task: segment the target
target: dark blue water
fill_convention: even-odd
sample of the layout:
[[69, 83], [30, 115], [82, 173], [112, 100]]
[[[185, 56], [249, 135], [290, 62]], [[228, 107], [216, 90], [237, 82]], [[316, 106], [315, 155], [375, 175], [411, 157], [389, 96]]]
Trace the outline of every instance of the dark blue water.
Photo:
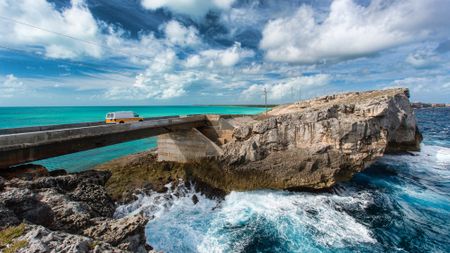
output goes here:
[[[203, 114], [255, 114], [264, 111], [264, 108], [236, 106], [106, 106], [66, 107], [0, 107], [0, 129], [5, 128], [12, 128], [33, 126], [63, 124], [85, 122], [100, 121], [104, 120], [106, 113], [116, 111], [135, 111], [143, 117], [171, 116], [176, 115]], [[43, 165], [51, 170], [56, 169], [66, 169], [67, 171], [74, 172], [90, 169], [94, 166], [122, 156], [140, 152], [156, 147], [156, 138], [147, 138], [139, 140], [71, 154], [34, 162]]]
[[[422, 151], [414, 155], [386, 156], [348, 182], [335, 186], [331, 193], [300, 193], [281, 191], [232, 192], [222, 201], [210, 200], [192, 190], [181, 186], [176, 190], [163, 194], [141, 195], [135, 203], [118, 208], [116, 215], [120, 216], [141, 212], [155, 218], [149, 222], [146, 229], [148, 242], [158, 250], [165, 252], [450, 252], [450, 109], [425, 109], [416, 111], [420, 129], [425, 137]], [[195, 206], [191, 199], [195, 193], [200, 201]]]

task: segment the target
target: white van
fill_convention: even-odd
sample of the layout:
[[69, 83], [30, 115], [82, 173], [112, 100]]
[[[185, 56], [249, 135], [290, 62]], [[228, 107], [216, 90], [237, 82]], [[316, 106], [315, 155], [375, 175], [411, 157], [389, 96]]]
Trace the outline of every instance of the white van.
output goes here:
[[107, 113], [105, 119], [105, 123], [109, 124], [126, 123], [135, 122], [139, 122], [143, 121], [143, 118], [141, 117], [136, 113], [132, 111], [119, 111], [115, 112], [111, 112]]

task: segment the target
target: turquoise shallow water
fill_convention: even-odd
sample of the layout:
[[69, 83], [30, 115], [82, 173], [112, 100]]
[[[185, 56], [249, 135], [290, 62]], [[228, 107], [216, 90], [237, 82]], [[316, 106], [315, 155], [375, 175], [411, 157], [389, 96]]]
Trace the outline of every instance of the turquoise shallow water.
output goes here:
[[[0, 107], [0, 129], [7, 128], [13, 128], [31, 126], [100, 121], [104, 120], [106, 113], [114, 111], [132, 111], [137, 112], [140, 116], [145, 117], [197, 114], [256, 114], [264, 111], [264, 108], [235, 106], [106, 106], [95, 106], [91, 107]], [[150, 149], [156, 147], [156, 141], [154, 137], [110, 146], [86, 151], [34, 162], [43, 165], [50, 169], [57, 169], [62, 168], [72, 172], [86, 170], [96, 165], [116, 158]]]

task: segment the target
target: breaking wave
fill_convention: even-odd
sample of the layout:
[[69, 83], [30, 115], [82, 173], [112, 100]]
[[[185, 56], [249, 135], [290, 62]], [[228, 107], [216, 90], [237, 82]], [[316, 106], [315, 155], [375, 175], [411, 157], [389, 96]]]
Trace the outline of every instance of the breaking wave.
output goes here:
[[448, 243], [450, 212], [449, 194], [450, 184], [450, 148], [428, 145], [422, 145], [422, 151], [411, 155], [393, 156], [386, 156], [362, 173], [356, 175], [352, 181], [338, 185], [329, 192], [323, 193], [311, 193], [263, 190], [265, 191], [233, 192], [221, 200], [209, 199], [182, 182], [177, 185], [166, 185], [170, 189], [165, 193], [138, 194], [136, 202], [121, 206], [116, 211], [115, 217], [121, 217], [132, 214], [142, 213], [151, 219], [146, 228], [146, 234], [149, 244], [159, 251], [168, 252], [358, 252], [448, 252]]
[[350, 247], [355, 247], [361, 243], [372, 244], [376, 242], [368, 228], [346, 213], [343, 209], [357, 209], [364, 210], [371, 201], [370, 194], [361, 191], [353, 196], [339, 196], [335, 194], [295, 193], [277, 191], [233, 192], [226, 196], [224, 200], [211, 200], [181, 184], [166, 193], [155, 193], [148, 195], [139, 195], [137, 200], [131, 204], [122, 206], [117, 209], [116, 216], [119, 217], [130, 214], [141, 213], [153, 218], [149, 223], [146, 230], [148, 241], [155, 249], [165, 252], [247, 252], [256, 249], [263, 248], [272, 252], [282, 252], [309, 251], [317, 249], [336, 249]]
[[181, 182], [177, 185], [168, 185], [169, 191], [165, 193], [152, 193], [148, 195], [139, 195], [135, 202], [119, 207], [116, 213], [117, 217], [138, 213], [143, 213], [151, 219], [146, 228], [147, 241], [156, 249], [167, 253], [176, 252], [280, 252], [450, 252], [448, 240], [450, 236], [450, 143], [449, 122], [450, 110], [419, 110], [416, 111], [425, 140], [420, 152], [396, 156], [385, 156], [348, 182], [336, 186], [328, 193], [308, 193], [271, 191], [232, 192], [222, 200], [211, 200], [198, 193], [191, 187], [187, 187]]

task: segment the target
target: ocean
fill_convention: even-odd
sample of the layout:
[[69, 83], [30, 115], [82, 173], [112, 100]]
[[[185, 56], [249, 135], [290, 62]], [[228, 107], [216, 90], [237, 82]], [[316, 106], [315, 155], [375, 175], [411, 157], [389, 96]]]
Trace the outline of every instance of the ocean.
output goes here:
[[[156, 250], [166, 252], [310, 252], [450, 252], [450, 109], [437, 108], [416, 110], [419, 127], [425, 138], [420, 151], [410, 155], [387, 155], [348, 182], [339, 184], [328, 191], [319, 193], [266, 190], [230, 193], [224, 200], [209, 199], [181, 183], [170, 192], [138, 196], [135, 202], [118, 207], [115, 216], [120, 217], [137, 213], [142, 213], [153, 218], [146, 226], [147, 240]], [[133, 110], [145, 117], [201, 113], [249, 114], [261, 112], [264, 108], [207, 106], [154, 106], [148, 107], [78, 107], [0, 108], [0, 128], [55, 124], [102, 120], [108, 111]], [[155, 147], [155, 138], [140, 140], [35, 162], [43, 164], [51, 169], [64, 168], [70, 171], [81, 171], [114, 158]], [[195, 194], [199, 201], [196, 205], [191, 199]]]
[[[0, 107], [0, 129], [33, 126], [88, 122], [103, 121], [107, 112], [120, 111], [132, 111], [136, 112], [143, 117], [150, 117], [180, 115], [199, 114], [256, 114], [264, 111], [264, 108], [256, 107], [234, 106], [87, 106], [85, 107]], [[76, 153], [33, 162], [43, 165], [50, 170], [64, 169], [70, 172], [76, 172], [89, 169], [97, 165], [122, 156], [140, 152], [156, 147], [156, 138], [148, 138], [134, 141]]]
[[[120, 217], [137, 213], [142, 213], [153, 218], [146, 227], [147, 240], [157, 251], [181, 253], [194, 252], [381, 252], [450, 252], [450, 109], [446, 108], [416, 110], [416, 114], [424, 139], [420, 152], [416, 152], [412, 155], [387, 155], [348, 182], [338, 184], [327, 192], [317, 193], [265, 190], [242, 192], [233, 192], [226, 196], [224, 200], [212, 200], [181, 184], [173, 190], [165, 193], [153, 193], [149, 195], [139, 195], [135, 202], [121, 206], [117, 210], [115, 216]], [[195, 194], [200, 201], [196, 204], [191, 200]]]

